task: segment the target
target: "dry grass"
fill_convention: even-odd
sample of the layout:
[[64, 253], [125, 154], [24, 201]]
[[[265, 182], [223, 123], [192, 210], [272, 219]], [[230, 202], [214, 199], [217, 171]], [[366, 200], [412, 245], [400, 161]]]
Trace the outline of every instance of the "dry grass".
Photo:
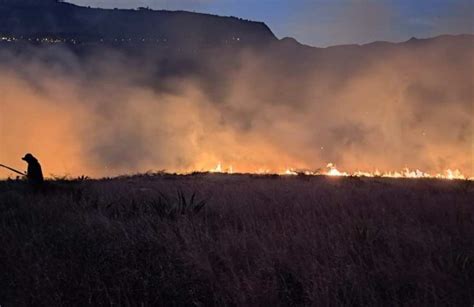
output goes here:
[[6, 181], [0, 183], [0, 306], [51, 305], [176, 305], [324, 305], [376, 306], [397, 305], [456, 305], [471, 306], [474, 302], [474, 189], [472, 183], [459, 181], [370, 179], [309, 177], [232, 176], [204, 174], [183, 177], [162, 174], [155, 176], [137, 176], [98, 181], [54, 181], [46, 192], [32, 193], [22, 182]]

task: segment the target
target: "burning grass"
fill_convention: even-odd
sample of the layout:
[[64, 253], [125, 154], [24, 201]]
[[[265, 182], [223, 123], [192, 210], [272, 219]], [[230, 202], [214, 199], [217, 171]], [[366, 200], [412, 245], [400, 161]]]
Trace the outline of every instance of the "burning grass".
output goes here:
[[21, 181], [0, 181], [0, 304], [5, 306], [38, 305], [285, 305], [472, 305], [474, 301], [474, 187], [471, 181], [420, 179], [405, 179], [344, 177], [199, 174], [184, 176], [157, 174], [102, 180], [50, 181], [47, 192], [31, 193]]

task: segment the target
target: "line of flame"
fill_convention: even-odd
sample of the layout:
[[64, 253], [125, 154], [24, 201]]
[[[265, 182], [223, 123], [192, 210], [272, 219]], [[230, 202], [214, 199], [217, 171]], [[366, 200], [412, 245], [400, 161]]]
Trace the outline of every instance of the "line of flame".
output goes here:
[[[362, 171], [356, 171], [351, 173], [338, 170], [332, 162], [326, 165], [327, 171], [318, 171], [300, 170], [288, 168], [280, 172], [274, 172], [264, 169], [260, 169], [250, 174], [274, 175], [289, 176], [302, 174], [309, 176], [320, 176], [345, 177], [372, 177], [395, 178], [430, 178], [435, 179], [458, 180], [467, 180], [474, 181], [474, 177], [467, 177], [459, 170], [455, 170], [447, 169], [444, 173], [432, 174], [416, 169], [412, 170], [405, 168], [401, 171], [397, 171], [381, 172], [377, 170], [372, 172]], [[209, 170], [208, 172], [213, 173], [231, 174], [235, 173], [231, 165], [227, 170], [223, 168], [221, 163], [219, 162], [215, 168]]]

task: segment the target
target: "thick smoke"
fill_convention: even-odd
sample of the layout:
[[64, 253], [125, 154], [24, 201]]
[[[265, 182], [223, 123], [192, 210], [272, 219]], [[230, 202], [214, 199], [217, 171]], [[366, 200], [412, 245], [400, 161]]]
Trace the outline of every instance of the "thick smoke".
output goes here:
[[21, 167], [20, 157], [29, 151], [40, 159], [47, 175], [77, 175], [105, 176], [165, 169], [169, 171], [209, 170], [221, 162], [224, 169], [232, 166], [234, 171], [283, 170], [287, 168], [318, 169], [331, 162], [346, 170], [398, 170], [404, 167], [416, 168], [435, 173], [449, 169], [461, 169], [466, 175], [473, 176], [473, 79], [474, 57], [471, 38], [441, 38], [425, 42], [411, 42], [401, 45], [377, 45], [320, 49], [297, 48], [292, 42], [283, 42], [277, 47], [258, 51], [247, 50], [227, 56], [224, 51], [214, 50], [208, 54], [184, 55], [171, 64], [158, 55], [134, 56], [115, 50], [99, 50], [86, 55], [55, 47], [34, 47], [22, 52], [0, 52], [0, 163]]

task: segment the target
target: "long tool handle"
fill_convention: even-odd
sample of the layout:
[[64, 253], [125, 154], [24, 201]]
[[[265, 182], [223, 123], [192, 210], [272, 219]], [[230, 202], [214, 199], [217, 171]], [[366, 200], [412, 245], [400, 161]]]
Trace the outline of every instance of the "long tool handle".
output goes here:
[[2, 167], [14, 172], [23, 176], [26, 175], [26, 174], [22, 172], [7, 166], [2, 164], [0, 164], [0, 167]]

